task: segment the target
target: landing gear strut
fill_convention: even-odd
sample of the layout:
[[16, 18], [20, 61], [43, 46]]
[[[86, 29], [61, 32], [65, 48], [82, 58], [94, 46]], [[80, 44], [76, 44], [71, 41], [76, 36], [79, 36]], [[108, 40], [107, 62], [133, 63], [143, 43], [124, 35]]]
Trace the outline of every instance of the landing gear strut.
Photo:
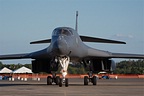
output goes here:
[[97, 77], [95, 75], [94, 77], [91, 70], [88, 74], [88, 76], [84, 76], [84, 85], [88, 85], [89, 82], [93, 83], [93, 85], [97, 85]]
[[62, 78], [60, 79], [59, 86], [62, 87], [62, 85], [64, 82], [66, 87], [68, 87], [69, 83], [68, 85], [68, 78], [66, 78], [68, 65], [69, 65], [70, 59], [68, 56], [63, 56], [65, 57], [58, 57], [58, 60], [61, 66], [61, 68]]

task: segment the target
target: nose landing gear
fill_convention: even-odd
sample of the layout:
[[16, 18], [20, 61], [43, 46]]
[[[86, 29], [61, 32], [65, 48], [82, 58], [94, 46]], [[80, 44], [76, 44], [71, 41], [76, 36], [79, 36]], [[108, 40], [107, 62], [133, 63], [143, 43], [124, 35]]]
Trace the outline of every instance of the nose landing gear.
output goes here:
[[61, 66], [62, 79], [60, 79], [60, 81], [59, 86], [62, 87], [62, 85], [64, 82], [66, 87], [68, 87], [69, 83], [68, 85], [68, 78], [66, 78], [68, 65], [69, 65], [70, 59], [68, 56], [63, 56], [65, 57], [58, 57], [58, 60]]
[[61, 76], [56, 76], [56, 74], [54, 73], [52, 73], [52, 77], [50, 76], [47, 77], [47, 85], [52, 85], [53, 82], [57, 84], [55, 85], [59, 85], [59, 87], [63, 87], [62, 86], [64, 83], [67, 88], [69, 84], [68, 79], [69, 78], [66, 78], [68, 66], [70, 61], [70, 58], [67, 56], [63, 56], [65, 57], [57, 57], [56, 61], [60, 63], [61, 67], [61, 71], [60, 71], [62, 74], [62, 78], [59, 77]]

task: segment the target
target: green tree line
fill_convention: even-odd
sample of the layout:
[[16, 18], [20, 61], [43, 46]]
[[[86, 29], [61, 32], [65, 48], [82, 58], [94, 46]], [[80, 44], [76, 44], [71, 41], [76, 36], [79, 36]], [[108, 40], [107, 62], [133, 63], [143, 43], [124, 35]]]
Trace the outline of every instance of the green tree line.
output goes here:
[[1, 61], [0, 63], [0, 69], [4, 68], [5, 67], [6, 67], [12, 70], [15, 70], [22, 67], [23, 66], [28, 67], [26, 68], [32, 69], [32, 65], [30, 64], [3, 64]]
[[142, 60], [136, 60], [138, 61], [132, 60], [126, 61], [122, 61], [118, 63], [117, 64], [116, 70], [114, 70], [114, 73], [119, 74], [144, 74], [144, 59]]
[[[140, 59], [142, 60], [133, 60], [123, 61], [116, 63], [117, 67], [116, 65], [116, 71], [115, 69], [113, 73], [118, 74], [144, 74], [144, 59]], [[79, 64], [75, 64], [73, 65], [69, 65], [68, 69], [68, 73], [71, 74], [85, 74], [87, 73], [84, 68], [83, 65]], [[0, 69], [4, 68], [5, 67], [6, 67], [12, 70], [15, 70], [22, 67], [23, 66], [27, 67], [28, 68], [32, 69], [32, 65], [30, 64], [3, 64], [1, 61], [0, 63]]]

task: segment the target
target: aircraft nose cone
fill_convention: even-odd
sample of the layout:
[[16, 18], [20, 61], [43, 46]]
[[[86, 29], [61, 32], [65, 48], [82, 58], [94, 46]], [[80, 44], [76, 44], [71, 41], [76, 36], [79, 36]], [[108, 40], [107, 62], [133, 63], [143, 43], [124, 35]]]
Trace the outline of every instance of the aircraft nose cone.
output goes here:
[[54, 42], [53, 46], [55, 50], [56, 54], [60, 55], [64, 55], [67, 54], [68, 48], [67, 42], [63, 39], [58, 39]]
[[67, 45], [66, 41], [62, 40], [58, 40], [60, 41], [57, 41], [58, 49], [62, 51], [67, 50]]

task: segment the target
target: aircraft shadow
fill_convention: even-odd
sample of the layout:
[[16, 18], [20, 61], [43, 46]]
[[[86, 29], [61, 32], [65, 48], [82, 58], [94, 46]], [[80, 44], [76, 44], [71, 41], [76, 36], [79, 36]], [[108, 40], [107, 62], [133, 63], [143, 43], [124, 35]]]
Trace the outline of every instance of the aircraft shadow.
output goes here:
[[11, 86], [21, 86], [32, 85], [30, 84], [0, 84], [0, 87], [4, 87]]
[[[96, 86], [94, 87], [100, 86], [104, 86], [102, 87], [107, 86], [144, 86], [142, 85], [138, 85], [134, 84], [130, 85], [126, 84], [101, 84], [95, 85], [97, 86], [90, 84], [91, 85], [86, 85], [86, 86], [82, 84], [70, 84], [68, 85], [73, 87], [74, 86], [81, 86], [85, 87], [89, 86]], [[53, 85], [39, 84], [0, 84], [0, 87], [4, 87], [15, 86], [59, 86], [54, 84]], [[63, 86], [65, 86], [64, 83]]]

